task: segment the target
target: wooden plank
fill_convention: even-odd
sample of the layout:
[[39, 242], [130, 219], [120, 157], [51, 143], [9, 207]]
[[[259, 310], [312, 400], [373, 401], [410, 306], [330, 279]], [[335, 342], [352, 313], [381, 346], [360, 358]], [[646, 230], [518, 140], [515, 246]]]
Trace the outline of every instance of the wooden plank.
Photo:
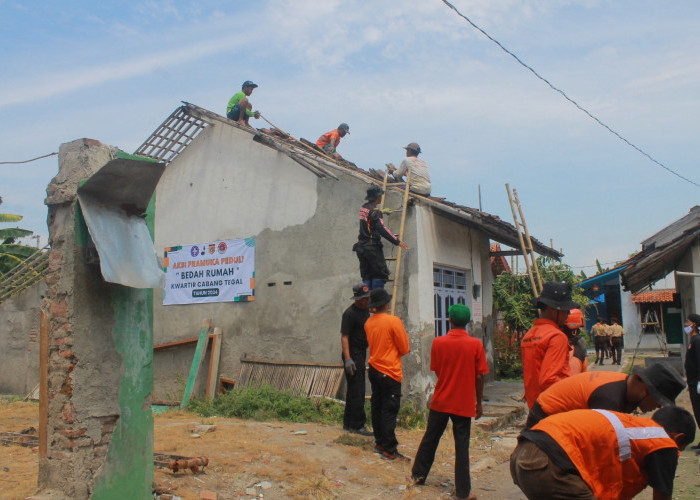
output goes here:
[[186, 407], [190, 400], [192, 395], [197, 375], [201, 366], [209, 337], [209, 331], [212, 326], [212, 319], [208, 319], [203, 321], [200, 333], [188, 379], [183, 396], [181, 407]]
[[212, 399], [216, 394], [218, 375], [222, 338], [222, 332], [220, 328], [216, 327], [212, 336], [212, 344], [210, 356], [206, 394], [206, 399]]
[[[199, 337], [193, 337], [189, 338], [165, 343], [156, 345], [154, 345], [154, 351], [172, 347], [194, 343], [198, 342]], [[209, 339], [213, 339], [213, 334], [209, 335]]]
[[48, 365], [49, 351], [48, 318], [46, 313], [42, 308], [40, 318], [40, 351], [39, 355], [40, 383], [39, 408], [39, 457], [43, 459], [47, 458], [48, 440]]

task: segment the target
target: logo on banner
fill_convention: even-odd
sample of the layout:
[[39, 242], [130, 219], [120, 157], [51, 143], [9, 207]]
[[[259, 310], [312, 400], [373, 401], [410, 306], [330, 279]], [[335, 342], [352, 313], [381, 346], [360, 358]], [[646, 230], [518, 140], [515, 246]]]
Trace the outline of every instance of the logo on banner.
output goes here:
[[199, 254], [199, 248], [196, 246], [192, 246], [190, 253], [191, 253], [192, 257], [197, 257]]
[[218, 252], [221, 254], [225, 253], [227, 249], [227, 244], [224, 242], [220, 242], [218, 246]]

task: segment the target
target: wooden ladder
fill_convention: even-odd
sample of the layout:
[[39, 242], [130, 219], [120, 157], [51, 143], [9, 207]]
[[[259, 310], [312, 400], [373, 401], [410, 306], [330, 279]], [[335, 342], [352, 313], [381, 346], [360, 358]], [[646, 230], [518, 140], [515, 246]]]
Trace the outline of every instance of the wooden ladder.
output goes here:
[[[393, 261], [395, 264], [394, 275], [392, 279], [386, 281], [393, 281], [393, 289], [390, 308], [390, 314], [394, 314], [395, 310], [399, 285], [401, 270], [402, 255], [403, 249], [397, 245], [397, 253], [396, 257], [386, 258], [386, 261]], [[409, 197], [409, 190], [411, 179], [411, 169], [409, 168], [406, 173], [406, 181], [404, 189], [403, 200], [401, 207], [401, 218], [398, 236], [399, 241], [403, 241], [407, 208]], [[380, 210], [384, 210], [387, 192], [388, 180], [388, 167], [384, 173], [383, 188], [384, 193], [380, 205]]]
[[533, 291], [536, 298], [542, 293], [542, 281], [536, 261], [531, 238], [528, 231], [525, 221], [522, 208], [518, 198], [517, 191], [513, 188], [512, 193], [508, 183], [505, 184], [514, 220], [514, 224], [518, 234], [521, 250], [523, 254], [525, 264]]

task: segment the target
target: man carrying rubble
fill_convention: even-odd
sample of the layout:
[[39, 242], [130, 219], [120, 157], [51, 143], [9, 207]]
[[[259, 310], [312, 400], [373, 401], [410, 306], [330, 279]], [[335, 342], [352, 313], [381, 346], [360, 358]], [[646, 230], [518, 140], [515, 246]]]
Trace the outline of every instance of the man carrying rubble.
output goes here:
[[369, 436], [374, 435], [365, 428], [366, 418], [364, 407], [365, 393], [366, 354], [368, 345], [364, 325], [369, 316], [368, 306], [370, 291], [367, 285], [362, 282], [353, 286], [353, 303], [343, 313], [341, 324], [341, 343], [347, 389], [343, 425], [344, 430], [353, 433]]
[[671, 500], [674, 480], [680, 452], [695, 439], [695, 424], [689, 412], [676, 406], [670, 406], [658, 409], [650, 419], [606, 410], [575, 410], [554, 415], [544, 419], [531, 429], [524, 430], [518, 439], [518, 444], [510, 458], [510, 471], [514, 482], [529, 499], [543, 500], [556, 499], [589, 499], [608, 500], [631, 499], [648, 485], [652, 487], [654, 500]]
[[371, 291], [368, 306], [372, 314], [365, 324], [365, 330], [370, 351], [368, 375], [372, 389], [371, 404], [371, 414], [375, 443], [375, 451], [387, 460], [410, 460], [398, 451], [398, 442], [395, 434], [396, 422], [401, 400], [402, 364], [401, 357], [407, 354], [410, 350], [408, 336], [399, 317], [389, 314], [391, 295], [382, 288]]
[[521, 350], [525, 391], [528, 407], [532, 408], [538, 396], [545, 390], [555, 383], [571, 375], [571, 370], [569, 362], [569, 346], [567, 337], [562, 330], [568, 317], [570, 310], [579, 306], [571, 300], [571, 287], [566, 283], [550, 281], [545, 283], [541, 295], [533, 301], [540, 310], [540, 317], [534, 321], [534, 326], [526, 333], [521, 342]]
[[316, 143], [316, 145], [328, 153], [339, 159], [343, 159], [337, 151], [336, 151], [342, 137], [349, 133], [349, 127], [347, 123], [342, 123], [335, 129], [327, 132], [320, 136]]
[[227, 118], [236, 121], [240, 124], [248, 126], [248, 122], [250, 117], [257, 119], [261, 116], [259, 111], [252, 111], [252, 105], [249, 101], [248, 97], [252, 94], [253, 90], [259, 86], [251, 81], [247, 80], [242, 85], [242, 90], [232, 96], [227, 105]]
[[396, 181], [402, 182], [405, 175], [410, 171], [410, 182], [409, 191], [425, 196], [429, 196], [431, 191], [431, 185], [429, 172], [426, 162], [417, 156], [422, 152], [420, 147], [417, 143], [413, 142], [404, 147], [406, 151], [406, 156], [397, 170], [392, 164], [388, 164], [388, 173], [392, 175]]
[[660, 407], [674, 404], [675, 399], [685, 387], [685, 383], [678, 373], [664, 363], [656, 363], [646, 368], [635, 367], [631, 375], [619, 372], [600, 371], [586, 372], [569, 377], [556, 383], [540, 394], [530, 410], [526, 423], [527, 429], [548, 416], [577, 409], [597, 409], [610, 410], [623, 413], [631, 413], [636, 409], [647, 412]]
[[410, 248], [396, 237], [389, 229], [384, 222], [382, 212], [377, 207], [384, 192], [380, 187], [372, 185], [366, 192], [366, 203], [360, 208], [359, 217], [359, 230], [358, 241], [352, 248], [357, 254], [360, 266], [360, 272], [363, 282], [372, 290], [383, 287], [389, 276], [389, 273], [383, 251], [382, 238], [383, 238], [407, 251]]

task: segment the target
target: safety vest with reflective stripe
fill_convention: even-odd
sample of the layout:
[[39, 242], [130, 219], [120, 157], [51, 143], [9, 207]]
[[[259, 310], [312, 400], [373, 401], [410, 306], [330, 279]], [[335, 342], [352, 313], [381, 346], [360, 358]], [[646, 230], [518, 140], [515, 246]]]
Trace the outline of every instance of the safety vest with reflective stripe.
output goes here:
[[545, 432], [557, 442], [566, 453], [596, 497], [601, 500], [631, 499], [647, 486], [648, 477], [644, 467], [645, 456], [661, 449], [670, 448], [679, 450], [674, 440], [670, 438], [663, 428], [651, 419], [605, 410], [575, 410], [570, 412], [556, 414], [539, 422], [533, 429]]
[[[589, 409], [588, 401], [592, 393], [601, 386], [609, 383], [618, 382], [626, 379], [627, 375], [619, 372], [597, 371], [573, 375], [554, 384], [540, 394], [537, 401], [544, 412], [549, 415], [577, 409]], [[618, 409], [622, 411], [623, 407]]]

